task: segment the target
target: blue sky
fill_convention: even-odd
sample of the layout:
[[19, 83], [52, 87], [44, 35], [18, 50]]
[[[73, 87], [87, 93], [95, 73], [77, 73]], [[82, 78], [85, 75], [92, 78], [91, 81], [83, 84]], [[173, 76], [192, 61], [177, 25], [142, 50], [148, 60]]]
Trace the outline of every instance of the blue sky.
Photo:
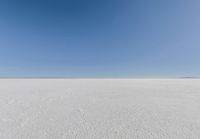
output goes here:
[[135, 0], [2, 0], [0, 3], [0, 77], [167, 77], [196, 76], [200, 76], [200, 15], [200, 2], [197, 0]]

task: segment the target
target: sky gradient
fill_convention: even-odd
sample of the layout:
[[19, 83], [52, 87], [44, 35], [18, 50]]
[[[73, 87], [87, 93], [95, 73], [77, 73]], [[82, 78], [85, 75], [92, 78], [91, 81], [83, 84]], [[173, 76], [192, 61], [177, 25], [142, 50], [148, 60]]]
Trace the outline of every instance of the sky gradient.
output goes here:
[[200, 76], [200, 2], [197, 0], [135, 0], [2, 0], [0, 3], [0, 77], [171, 77], [194, 76]]

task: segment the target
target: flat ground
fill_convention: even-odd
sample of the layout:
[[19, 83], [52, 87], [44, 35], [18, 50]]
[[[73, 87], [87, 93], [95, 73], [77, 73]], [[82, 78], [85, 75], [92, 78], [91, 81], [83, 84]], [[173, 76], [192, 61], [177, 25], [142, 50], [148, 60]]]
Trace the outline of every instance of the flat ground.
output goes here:
[[0, 139], [200, 139], [200, 80], [184, 79], [0, 79]]

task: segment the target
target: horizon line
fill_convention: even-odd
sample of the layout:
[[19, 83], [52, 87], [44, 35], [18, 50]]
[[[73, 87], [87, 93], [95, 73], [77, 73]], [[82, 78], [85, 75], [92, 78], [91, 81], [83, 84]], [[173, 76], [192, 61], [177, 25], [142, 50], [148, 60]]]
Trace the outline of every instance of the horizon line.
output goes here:
[[28, 77], [0, 77], [0, 79], [200, 79], [200, 77], [192, 77], [188, 76], [184, 77], [30, 77], [26, 76]]

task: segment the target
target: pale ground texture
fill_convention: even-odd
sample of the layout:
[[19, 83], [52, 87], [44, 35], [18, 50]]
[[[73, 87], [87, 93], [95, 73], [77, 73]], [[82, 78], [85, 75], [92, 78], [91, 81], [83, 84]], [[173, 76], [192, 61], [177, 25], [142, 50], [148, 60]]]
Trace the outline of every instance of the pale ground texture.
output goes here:
[[200, 139], [200, 80], [182, 79], [95, 79], [0, 79], [0, 139]]

